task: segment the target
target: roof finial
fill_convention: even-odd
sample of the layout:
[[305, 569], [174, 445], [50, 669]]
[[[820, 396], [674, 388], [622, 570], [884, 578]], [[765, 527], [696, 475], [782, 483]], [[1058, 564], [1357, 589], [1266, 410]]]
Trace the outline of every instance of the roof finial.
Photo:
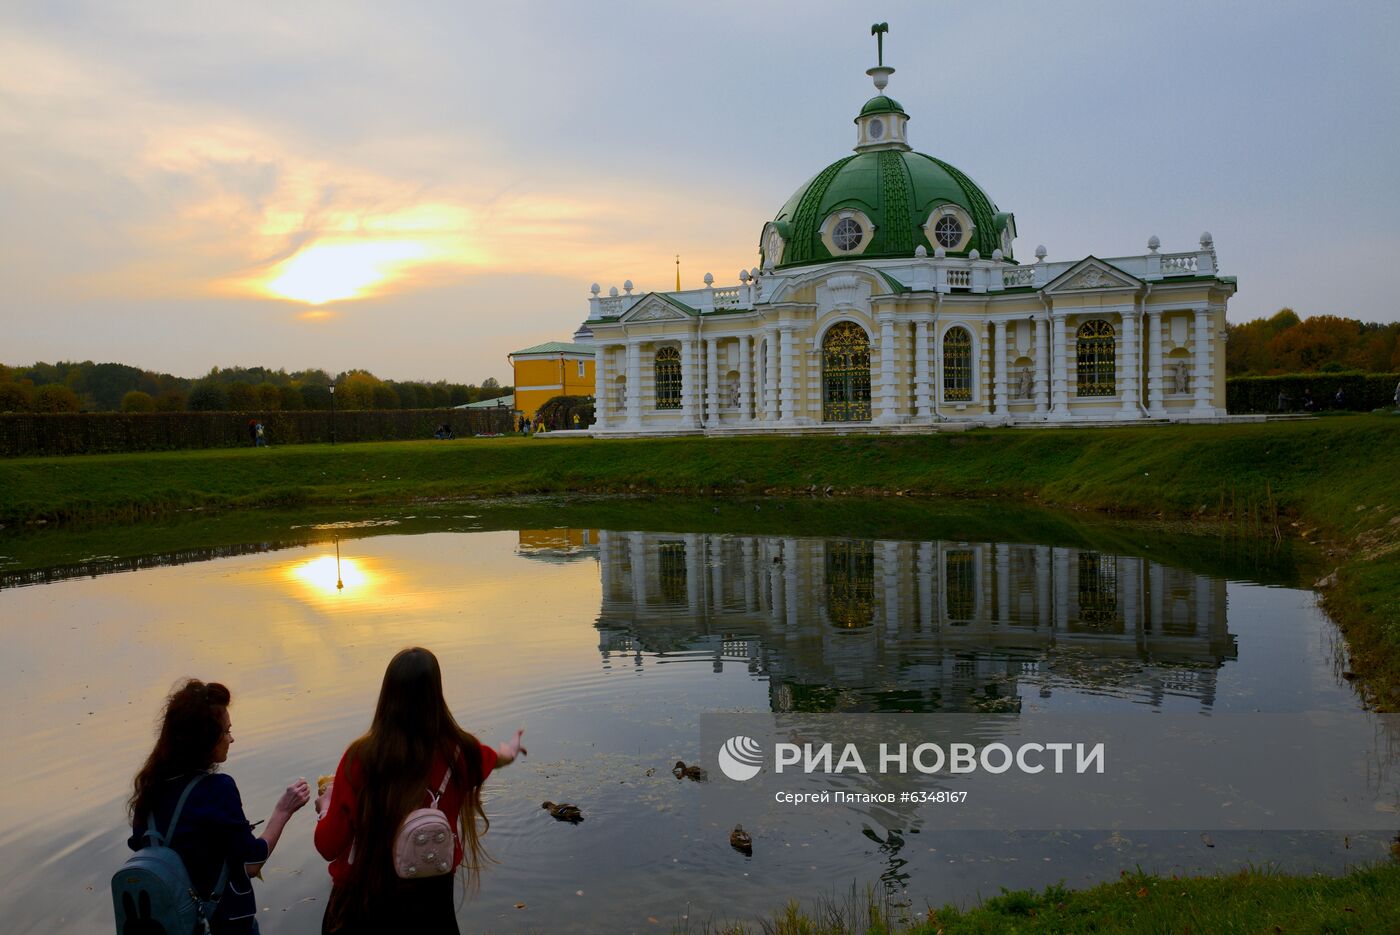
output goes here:
[[883, 66], [883, 53], [882, 49], [883, 35], [888, 32], [889, 28], [888, 23], [877, 23], [871, 25], [871, 34], [875, 36], [877, 40], [877, 66]]
[[876, 23], [871, 26], [871, 34], [877, 38], [877, 66], [868, 69], [866, 73], [873, 79], [877, 92], [882, 94], [888, 82], [889, 76], [896, 70], [883, 65], [883, 35], [889, 31], [888, 23]]

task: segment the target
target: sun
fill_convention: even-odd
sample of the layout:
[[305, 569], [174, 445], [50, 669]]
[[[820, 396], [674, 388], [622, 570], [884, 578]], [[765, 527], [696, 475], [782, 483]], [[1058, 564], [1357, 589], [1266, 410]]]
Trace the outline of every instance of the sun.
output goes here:
[[417, 241], [399, 240], [395, 241], [364, 241], [314, 244], [284, 261], [273, 270], [271, 278], [262, 284], [262, 290], [277, 296], [314, 305], [358, 297], [401, 272], [406, 266], [429, 259], [432, 252], [428, 245]]

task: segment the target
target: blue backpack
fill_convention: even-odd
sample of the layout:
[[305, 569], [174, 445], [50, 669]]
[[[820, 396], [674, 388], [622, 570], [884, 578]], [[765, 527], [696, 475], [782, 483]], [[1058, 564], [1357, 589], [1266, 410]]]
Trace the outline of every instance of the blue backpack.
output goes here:
[[157, 830], [153, 816], [149, 817], [144, 846], [129, 858], [111, 879], [114, 913], [118, 935], [186, 935], [209, 931], [209, 919], [221, 898], [228, 874], [228, 866], [223, 867], [210, 899], [202, 899], [191, 883], [188, 872], [179, 854], [166, 844], [174, 835], [184, 805], [193, 788], [206, 774], [198, 774], [186, 785], [178, 801], [164, 838]]

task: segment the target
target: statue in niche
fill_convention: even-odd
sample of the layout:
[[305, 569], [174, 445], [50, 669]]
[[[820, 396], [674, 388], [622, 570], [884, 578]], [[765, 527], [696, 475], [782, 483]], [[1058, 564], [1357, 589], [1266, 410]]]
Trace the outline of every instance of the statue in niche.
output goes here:
[[726, 408], [736, 409], [740, 408], [740, 386], [737, 378], [731, 378], [727, 388], [727, 394]]
[[1173, 366], [1173, 377], [1172, 392], [1179, 394], [1185, 394], [1190, 392], [1190, 376], [1188, 363], [1184, 361], [1180, 361]]
[[1023, 366], [1017, 376], [1017, 398], [1022, 399], [1027, 399], [1031, 398], [1033, 390], [1033, 378], [1030, 369]]

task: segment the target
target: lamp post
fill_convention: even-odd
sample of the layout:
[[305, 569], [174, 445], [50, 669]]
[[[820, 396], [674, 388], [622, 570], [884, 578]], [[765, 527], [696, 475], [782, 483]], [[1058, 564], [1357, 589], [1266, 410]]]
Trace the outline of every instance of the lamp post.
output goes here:
[[329, 387], [331, 402], [331, 407], [332, 415], [330, 423], [330, 435], [331, 443], [334, 447], [336, 443], [335, 429], [336, 419], [335, 390], [335, 385], [333, 382]]

